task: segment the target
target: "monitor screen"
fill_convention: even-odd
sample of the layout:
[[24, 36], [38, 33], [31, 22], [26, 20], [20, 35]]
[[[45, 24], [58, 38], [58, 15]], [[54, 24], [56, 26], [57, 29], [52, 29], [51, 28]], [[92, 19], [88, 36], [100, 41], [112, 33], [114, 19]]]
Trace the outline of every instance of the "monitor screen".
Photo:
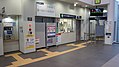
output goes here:
[[105, 9], [101, 8], [97, 8], [95, 9], [90, 9], [90, 16], [103, 16], [103, 10]]
[[7, 31], [7, 34], [12, 34], [12, 31]]

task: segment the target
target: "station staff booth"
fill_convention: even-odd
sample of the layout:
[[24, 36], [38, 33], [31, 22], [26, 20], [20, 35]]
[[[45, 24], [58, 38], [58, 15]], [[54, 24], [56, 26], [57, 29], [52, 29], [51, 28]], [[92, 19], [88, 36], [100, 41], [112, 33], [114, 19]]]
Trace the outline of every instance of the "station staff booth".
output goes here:
[[82, 40], [81, 39], [81, 16], [79, 16], [68, 14], [60, 14], [60, 16], [59, 20], [57, 24], [57, 33], [59, 33], [58, 36], [58, 43], [56, 44], [64, 44], [74, 42]]

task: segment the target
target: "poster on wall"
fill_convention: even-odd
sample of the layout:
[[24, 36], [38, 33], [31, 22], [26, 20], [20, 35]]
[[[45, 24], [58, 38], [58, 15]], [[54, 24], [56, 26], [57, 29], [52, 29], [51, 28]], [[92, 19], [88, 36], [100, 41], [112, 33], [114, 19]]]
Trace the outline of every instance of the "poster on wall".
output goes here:
[[61, 33], [57, 33], [56, 36], [56, 43], [57, 45], [61, 43]]
[[47, 44], [52, 44], [53, 42], [53, 38], [47, 38]]
[[111, 21], [107, 21], [109, 22], [106, 22], [105, 27], [106, 25], [105, 30], [107, 38], [111, 38], [110, 37], [112, 34], [112, 30], [113, 28], [112, 27], [113, 25]]
[[34, 40], [35, 42], [34, 38], [30, 37], [27, 37], [26, 45], [25, 48], [26, 50], [30, 49], [34, 49], [35, 48], [34, 43], [35, 43]]
[[28, 30], [26, 36], [26, 42], [25, 49], [27, 50], [36, 48], [35, 47], [35, 37], [34, 39], [35, 35], [33, 33], [32, 28], [33, 30], [32, 25], [33, 24], [28, 24]]
[[44, 16], [55, 17], [55, 8], [54, 4], [48, 4], [42, 1], [38, 1], [36, 2], [37, 10], [37, 16]]
[[111, 33], [112, 31], [112, 22], [110, 21], [108, 22], [106, 22], [105, 26], [106, 24], [106, 33]]

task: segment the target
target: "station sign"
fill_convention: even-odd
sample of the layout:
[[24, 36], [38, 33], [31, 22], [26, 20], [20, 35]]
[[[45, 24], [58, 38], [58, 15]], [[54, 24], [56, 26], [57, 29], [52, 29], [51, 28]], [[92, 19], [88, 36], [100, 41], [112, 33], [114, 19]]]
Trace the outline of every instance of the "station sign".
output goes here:
[[36, 1], [37, 11], [37, 16], [42, 16], [55, 17], [56, 12], [55, 11], [55, 5], [54, 4], [50, 4], [45, 2], [40, 1], [42, 2], [39, 1], [37, 3]]
[[101, 0], [95, 0], [95, 4], [100, 4], [101, 2]]
[[60, 14], [60, 18], [74, 18], [75, 20], [76, 16], [77, 15], [73, 15], [65, 14]]
[[72, 15], [68, 14], [60, 14], [60, 18], [64, 18], [75, 19], [81, 19], [81, 16]]

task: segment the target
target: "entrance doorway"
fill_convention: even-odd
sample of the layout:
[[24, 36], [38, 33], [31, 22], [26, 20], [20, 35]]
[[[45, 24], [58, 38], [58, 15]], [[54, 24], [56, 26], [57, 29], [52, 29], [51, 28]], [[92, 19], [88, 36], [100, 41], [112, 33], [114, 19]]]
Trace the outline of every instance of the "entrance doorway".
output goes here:
[[81, 40], [81, 20], [76, 20], [76, 40], [77, 42]]
[[3, 43], [4, 53], [14, 51], [18, 51], [19, 49], [19, 38], [18, 34], [19, 36], [18, 31], [18, 24], [19, 20], [18, 22], [18, 16], [11, 16], [6, 18], [5, 17], [2, 21], [3, 27]]
[[89, 24], [89, 39], [92, 40], [101, 41], [99, 40], [104, 41], [105, 35], [105, 23], [107, 19], [107, 17], [95, 17], [97, 18], [93, 17], [92, 19], [90, 16], [89, 21], [90, 19]]

